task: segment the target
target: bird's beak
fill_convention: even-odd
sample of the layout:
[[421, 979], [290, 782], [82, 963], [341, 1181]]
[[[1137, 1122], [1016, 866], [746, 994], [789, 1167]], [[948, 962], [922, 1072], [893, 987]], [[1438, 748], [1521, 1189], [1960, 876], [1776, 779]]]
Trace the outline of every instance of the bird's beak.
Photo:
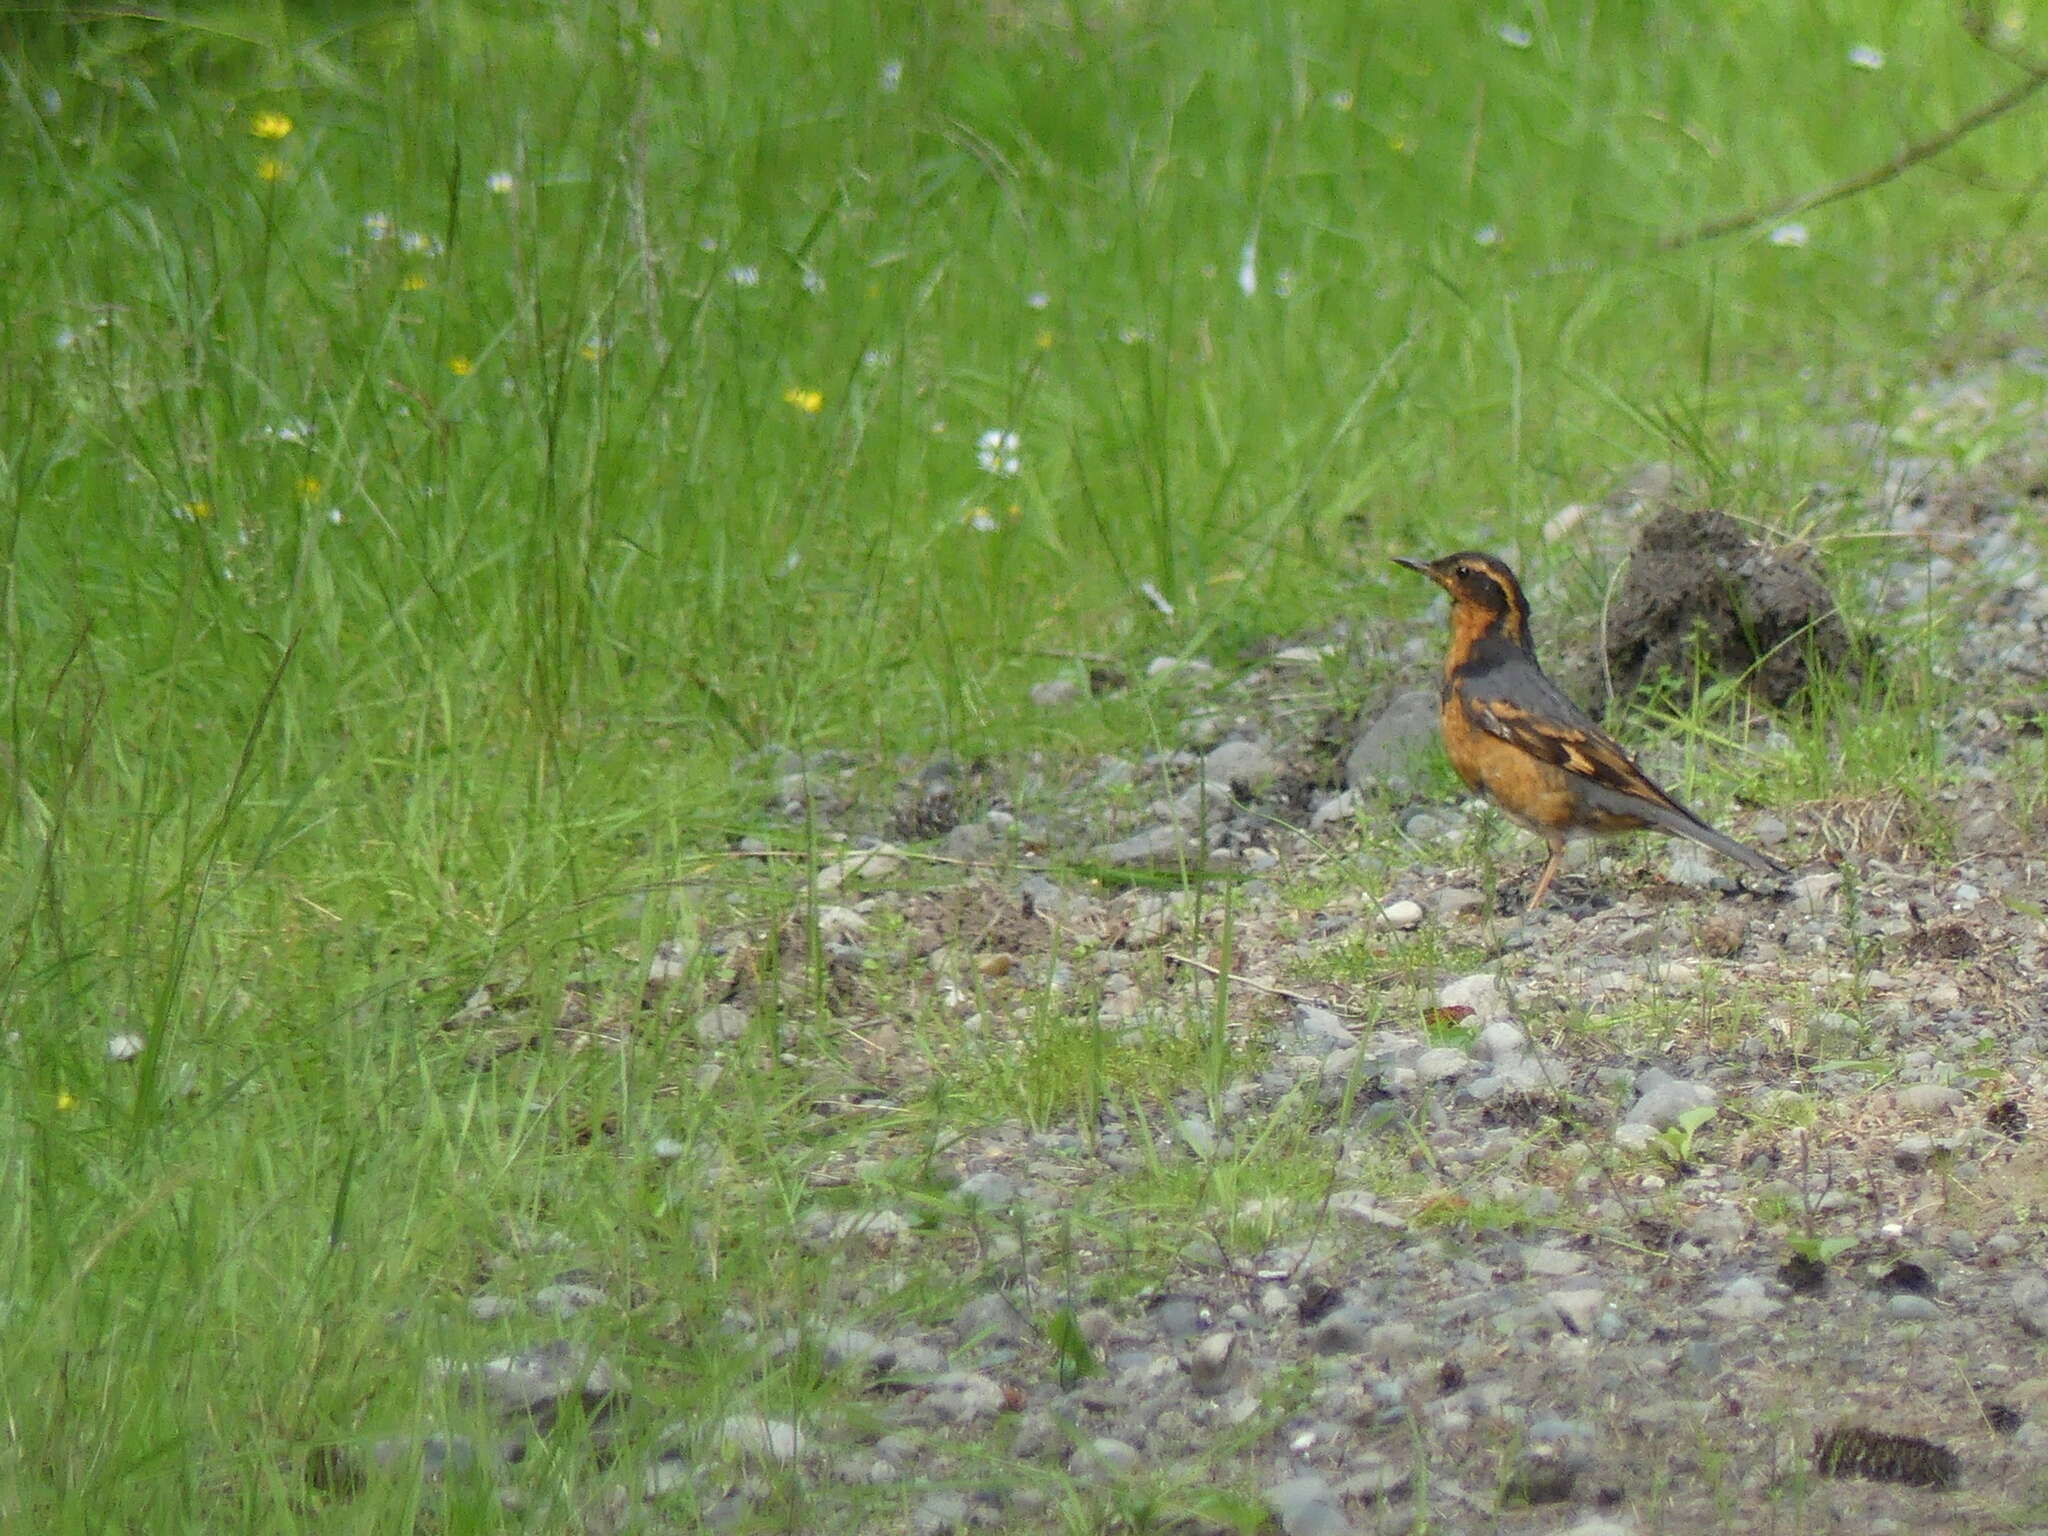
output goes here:
[[1445, 583], [1430, 562], [1409, 557], [1393, 557], [1393, 563], [1415, 571], [1424, 575], [1441, 586]]

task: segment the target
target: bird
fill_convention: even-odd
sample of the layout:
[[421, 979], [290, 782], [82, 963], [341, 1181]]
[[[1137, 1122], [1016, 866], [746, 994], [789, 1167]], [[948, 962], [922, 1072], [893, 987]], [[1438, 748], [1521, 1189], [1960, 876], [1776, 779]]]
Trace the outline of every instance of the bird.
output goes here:
[[1648, 829], [1689, 838], [1761, 874], [1789, 875], [1787, 866], [1709, 826], [1645, 774], [1634, 758], [1564, 694], [1540, 668], [1529, 627], [1530, 610], [1516, 576], [1502, 560], [1478, 551], [1460, 551], [1429, 561], [1397, 556], [1395, 563], [1427, 576], [1450, 595], [1450, 641], [1440, 691], [1440, 730], [1448, 758], [1465, 785], [1492, 801], [1508, 818], [1544, 839], [1550, 852], [1524, 911], [1533, 911], [1549, 891], [1570, 839]]

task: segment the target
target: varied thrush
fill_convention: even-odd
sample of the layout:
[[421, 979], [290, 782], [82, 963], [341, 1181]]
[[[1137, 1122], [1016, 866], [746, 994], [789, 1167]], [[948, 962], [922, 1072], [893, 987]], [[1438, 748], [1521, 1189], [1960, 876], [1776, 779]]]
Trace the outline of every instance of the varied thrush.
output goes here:
[[1540, 668], [1529, 629], [1529, 609], [1514, 573], [1497, 558], [1468, 550], [1430, 561], [1402, 558], [1395, 562], [1428, 576], [1450, 595], [1450, 643], [1441, 686], [1440, 727], [1448, 758], [1461, 779], [1518, 824], [1544, 838], [1550, 852], [1527, 905], [1533, 910], [1549, 889], [1571, 838], [1649, 829], [1687, 837], [1760, 873], [1789, 874], [1782, 864], [1708, 826], [1650, 779], [1626, 751], [1565, 696]]

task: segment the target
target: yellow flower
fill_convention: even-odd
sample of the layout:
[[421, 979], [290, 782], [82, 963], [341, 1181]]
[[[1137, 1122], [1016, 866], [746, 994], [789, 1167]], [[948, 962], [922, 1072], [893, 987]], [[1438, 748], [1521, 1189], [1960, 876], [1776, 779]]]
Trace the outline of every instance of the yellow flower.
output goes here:
[[1054, 345], [1054, 335], [1050, 329], [1042, 329], [1035, 334], [1034, 343], [1039, 350], [1048, 350]]
[[822, 409], [823, 397], [821, 392], [793, 386], [784, 391], [782, 398], [784, 402], [807, 414], [816, 414]]
[[275, 182], [283, 178], [286, 171], [281, 161], [273, 157], [266, 157], [257, 164], [256, 173], [259, 179], [266, 182]]
[[1413, 153], [1415, 146], [1414, 142], [1406, 133], [1396, 133], [1388, 138], [1387, 143], [1389, 149], [1395, 153], [1405, 155]]
[[208, 501], [201, 499], [193, 499], [183, 503], [181, 509], [187, 518], [193, 521], [204, 521], [212, 516], [212, 508]]
[[405, 274], [401, 277], [399, 286], [403, 291], [414, 292], [425, 290], [429, 285], [429, 281], [424, 274], [413, 272]]
[[257, 138], [269, 141], [281, 140], [293, 131], [293, 122], [286, 114], [274, 111], [261, 111], [250, 116], [249, 131]]
[[57, 1093], [55, 1099], [55, 1107], [60, 1113], [69, 1112], [78, 1106], [79, 1100], [69, 1089], [60, 1089]]
[[303, 475], [296, 480], [296, 491], [302, 499], [311, 500], [318, 497], [324, 488], [321, 479], [311, 475]]
[[468, 376], [473, 370], [473, 364], [468, 356], [458, 354], [449, 358], [446, 365], [451, 373], [458, 378]]

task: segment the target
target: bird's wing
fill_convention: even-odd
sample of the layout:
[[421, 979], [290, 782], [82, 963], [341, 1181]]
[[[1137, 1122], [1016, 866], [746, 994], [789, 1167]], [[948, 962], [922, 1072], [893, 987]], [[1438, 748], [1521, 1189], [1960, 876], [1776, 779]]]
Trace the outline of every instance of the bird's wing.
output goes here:
[[1644, 774], [1627, 751], [1570, 701], [1536, 665], [1516, 654], [1460, 673], [1454, 683], [1476, 725], [1536, 758], [1629, 798], [1677, 812], [1689, 821], [1696, 819]]

